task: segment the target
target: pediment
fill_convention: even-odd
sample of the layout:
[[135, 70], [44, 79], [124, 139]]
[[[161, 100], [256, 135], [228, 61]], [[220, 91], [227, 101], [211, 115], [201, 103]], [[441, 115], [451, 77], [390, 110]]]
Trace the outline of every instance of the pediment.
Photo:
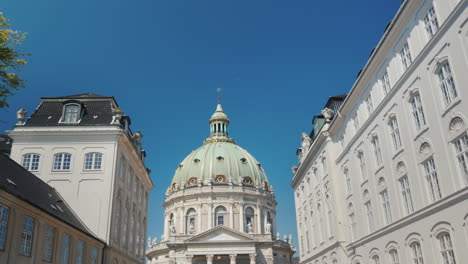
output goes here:
[[186, 242], [206, 242], [210, 243], [223, 242], [253, 242], [256, 240], [249, 235], [227, 227], [223, 226], [218, 226], [216, 227], [196, 235], [186, 240]]

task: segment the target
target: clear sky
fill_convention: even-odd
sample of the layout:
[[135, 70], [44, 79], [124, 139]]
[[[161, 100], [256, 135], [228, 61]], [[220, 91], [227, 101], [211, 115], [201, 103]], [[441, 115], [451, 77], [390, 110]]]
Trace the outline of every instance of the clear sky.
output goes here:
[[11, 129], [15, 122], [15, 112], [22, 107], [33, 112], [43, 96], [58, 96], [90, 92], [115, 97], [124, 112], [131, 117], [133, 130], [142, 129], [144, 147], [148, 153], [147, 166], [152, 168], [151, 178], [156, 186], [150, 195], [148, 235], [161, 237], [163, 227], [163, 207], [164, 194], [179, 163], [193, 150], [200, 146], [209, 133], [208, 121], [216, 106], [216, 88], [223, 88], [222, 105], [231, 120], [230, 135], [262, 163], [276, 192], [278, 229], [282, 235], [291, 233], [297, 243], [293, 190], [290, 186], [292, 176], [291, 167], [297, 164], [295, 152], [300, 143], [301, 131], [310, 132], [312, 116], [320, 112], [329, 96], [348, 92], [372, 50], [380, 39], [386, 26], [398, 9], [401, 0], [318, 1], [306, 0], [281, 1], [277, 0], [98, 0], [1, 0], [0, 9], [15, 28], [29, 33], [22, 49], [32, 54], [22, 76], [27, 80], [27, 87], [9, 99], [11, 107], [0, 111], [0, 132]]

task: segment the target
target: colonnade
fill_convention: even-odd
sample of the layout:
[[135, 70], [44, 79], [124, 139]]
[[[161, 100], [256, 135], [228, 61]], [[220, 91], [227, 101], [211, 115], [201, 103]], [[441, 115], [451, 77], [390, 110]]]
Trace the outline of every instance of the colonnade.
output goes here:
[[[206, 254], [208, 255], [205, 255], [207, 262], [207, 264], [213, 264], [213, 260], [215, 256], [216, 255], [210, 254]], [[230, 264], [236, 264], [236, 262], [237, 254], [229, 254]], [[254, 253], [250, 254], [249, 253], [250, 264], [255, 264], [256, 262], [256, 254]], [[187, 263], [191, 264], [194, 256], [192, 255], [188, 256], [187, 257]]]

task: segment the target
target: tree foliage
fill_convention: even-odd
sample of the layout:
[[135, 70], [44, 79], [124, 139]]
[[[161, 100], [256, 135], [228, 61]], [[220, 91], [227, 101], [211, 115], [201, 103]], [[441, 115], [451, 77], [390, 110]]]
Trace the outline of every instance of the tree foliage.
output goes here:
[[0, 12], [0, 108], [8, 107], [7, 98], [15, 93], [20, 88], [25, 88], [25, 80], [21, 78], [17, 74], [27, 62], [24, 58], [30, 54], [20, 53], [19, 47], [25, 38], [25, 33], [17, 31], [11, 29], [11, 27], [8, 23], [9, 20]]

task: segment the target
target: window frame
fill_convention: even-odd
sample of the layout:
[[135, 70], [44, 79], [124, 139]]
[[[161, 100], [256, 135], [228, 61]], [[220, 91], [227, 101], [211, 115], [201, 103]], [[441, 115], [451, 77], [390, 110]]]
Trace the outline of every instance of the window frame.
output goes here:
[[413, 62], [409, 45], [408, 41], [404, 41], [406, 42], [401, 46], [400, 53], [399, 53], [404, 70], [406, 70], [410, 67]]
[[69, 264], [71, 255], [70, 253], [71, 251], [71, 242], [72, 238], [70, 234], [64, 233], [62, 237], [61, 249], [60, 258], [60, 263], [63, 264]]
[[376, 166], [379, 167], [383, 165], [383, 159], [381, 150], [380, 145], [380, 141], [378, 135], [374, 135], [371, 140], [371, 144], [373, 147], [374, 153], [374, 157], [376, 162]]
[[412, 94], [411, 95], [409, 102], [411, 107], [411, 110], [416, 129], [417, 131], [421, 131], [421, 129], [427, 126], [427, 120], [424, 112], [424, 108], [421, 97], [420, 93], [417, 91]]
[[[72, 169], [72, 154], [67, 152], [60, 152], [54, 154], [53, 162], [52, 171], [56, 172], [65, 171], [71, 171]], [[68, 166], [67, 169], [65, 165], [67, 155], [68, 157], [69, 155], [68, 162]], [[60, 156], [59, 160], [56, 159]], [[58, 168], [57, 166], [58, 164]]]
[[445, 231], [438, 233], [436, 238], [439, 243], [440, 256], [441, 256], [442, 263], [452, 264], [456, 264], [457, 262], [456, 260], [454, 248], [451, 236], [449, 232]]
[[439, 83], [439, 87], [441, 90], [443, 102], [445, 103], [445, 107], [450, 106], [454, 102], [455, 102], [458, 97], [459, 93], [458, 93], [454, 78], [453, 72], [449, 61], [444, 59], [438, 66], [435, 73], [436, 73]]
[[440, 27], [435, 9], [433, 5], [431, 5], [426, 11], [426, 12], [423, 19], [425, 29], [428, 39], [429, 40], [433, 38], [434, 36], [438, 31]]
[[389, 117], [388, 121], [388, 125], [390, 129], [390, 135], [392, 139], [393, 147], [394, 151], [397, 152], [403, 148], [402, 140], [401, 138], [401, 134], [397, 117], [396, 115], [393, 115]]
[[468, 132], [466, 131], [459, 135], [452, 141], [454, 146], [456, 158], [458, 165], [459, 170], [461, 174], [462, 180], [465, 186], [467, 186], [468, 184]]
[[[27, 216], [23, 216], [23, 222], [20, 243], [19, 254], [24, 256], [31, 257], [32, 255], [34, 235], [35, 225], [35, 220], [33, 217]], [[30, 223], [27, 223], [28, 220], [30, 220]], [[30, 230], [28, 229], [29, 227], [30, 225]]]
[[398, 180], [400, 184], [400, 191], [402, 195], [403, 204], [404, 204], [406, 211], [406, 215], [408, 215], [414, 212], [414, 205], [411, 192], [411, 189], [408, 176], [404, 175]]
[[[437, 169], [435, 161], [433, 156], [431, 156], [425, 160], [421, 163], [425, 180], [426, 181], [429, 192], [428, 194], [431, 202], [434, 202], [439, 200], [443, 197], [442, 192], [440, 186], [440, 181], [438, 177]], [[435, 180], [435, 182], [432, 181]]]
[[[22, 155], [22, 162], [21, 164], [26, 170], [34, 172], [39, 171], [39, 168], [41, 155], [37, 153], [27, 153]], [[26, 159], [28, 159], [27, 164], [24, 163], [26, 163]], [[35, 163], [35, 167], [34, 165]]]
[[[9, 207], [5, 205], [0, 203], [0, 250], [5, 250], [6, 240], [7, 242], [8, 229], [9, 217], [10, 213], [10, 209]], [[5, 213], [6, 210], [6, 215]]]
[[53, 259], [54, 255], [54, 249], [55, 237], [56, 229], [48, 225], [46, 225], [44, 231], [44, 236], [42, 256], [42, 261], [45, 261], [51, 263]]
[[[82, 106], [78, 103], [72, 102], [74, 103], [70, 103], [64, 104], [62, 112], [62, 116], [60, 120], [60, 123], [73, 124], [79, 123], [81, 120], [81, 114]], [[73, 107], [77, 107], [77, 111], [67, 111], [68, 108], [72, 108]], [[75, 113], [77, 115], [75, 116], [76, 120], [73, 121], [72, 118]], [[67, 116], [67, 115], [71, 115], [72, 116]]]
[[392, 223], [392, 215], [390, 201], [390, 200], [387, 188], [386, 190], [385, 188], [384, 190], [380, 192], [381, 199], [383, 211], [385, 213], [383, 214], [384, 220], [385, 225], [388, 225]]
[[424, 255], [422, 254], [422, 250], [421, 245], [419, 241], [414, 241], [409, 244], [409, 246], [411, 254], [412, 263], [417, 264], [424, 264]]
[[[87, 152], [84, 157], [83, 170], [86, 171], [99, 171], [103, 169], [103, 153], [99, 152]], [[90, 157], [90, 160], [87, 159]], [[88, 165], [89, 163], [89, 167]]]

